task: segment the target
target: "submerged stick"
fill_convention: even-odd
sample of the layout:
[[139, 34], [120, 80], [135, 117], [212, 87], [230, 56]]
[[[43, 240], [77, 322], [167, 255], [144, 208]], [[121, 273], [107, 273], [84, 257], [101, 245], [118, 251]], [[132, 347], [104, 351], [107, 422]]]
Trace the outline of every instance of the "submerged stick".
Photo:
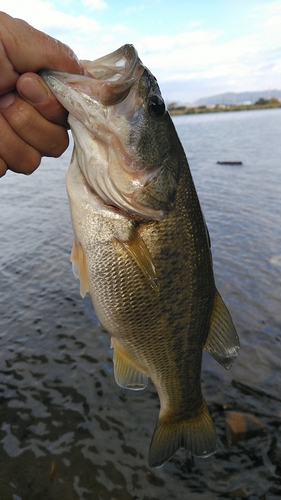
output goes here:
[[253, 395], [257, 395], [275, 400], [281, 402], [281, 398], [278, 397], [266, 391], [249, 385], [242, 382], [237, 381], [233, 379], [232, 381], [232, 385], [243, 392], [243, 393]]
[[243, 164], [242, 161], [217, 161], [217, 164], [224, 165], [241, 165]]

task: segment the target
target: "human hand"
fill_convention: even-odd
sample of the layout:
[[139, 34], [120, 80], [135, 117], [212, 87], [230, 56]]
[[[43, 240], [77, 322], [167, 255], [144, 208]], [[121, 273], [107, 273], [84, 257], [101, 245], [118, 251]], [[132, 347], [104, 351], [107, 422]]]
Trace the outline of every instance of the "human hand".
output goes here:
[[46, 68], [56, 69], [73, 73], [83, 74], [83, 69], [76, 57], [69, 47], [41, 32], [33, 28], [22, 20], [15, 19], [0, 11], [0, 65], [1, 69], [0, 90], [0, 177], [4, 175], [8, 169], [21, 173], [30, 174], [39, 166], [42, 156], [60, 156], [68, 146], [67, 121], [67, 113], [51, 92], [43, 80], [36, 73], [40, 70]]

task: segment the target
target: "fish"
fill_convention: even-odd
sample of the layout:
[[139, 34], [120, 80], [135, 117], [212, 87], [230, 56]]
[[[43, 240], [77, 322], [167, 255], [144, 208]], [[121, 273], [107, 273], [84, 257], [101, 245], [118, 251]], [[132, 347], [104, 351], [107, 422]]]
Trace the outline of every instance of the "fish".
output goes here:
[[226, 369], [230, 368], [239, 351], [239, 339], [229, 312], [215, 285], [209, 235], [186, 156], [160, 90], [157, 80], [142, 62], [134, 46], [127, 44], [109, 54], [93, 61], [82, 61], [85, 75], [77, 75], [44, 69], [41, 75], [57, 98], [69, 113], [68, 119], [74, 142], [74, 147], [66, 181], [74, 238], [71, 259], [74, 273], [79, 279], [82, 298], [89, 291], [95, 312], [101, 324], [111, 336], [115, 380], [120, 387], [135, 390], [144, 390], [150, 378], [159, 394], [160, 406], [159, 417], [152, 438], [148, 456], [149, 467], [160, 467], [172, 457], [180, 447], [196, 457], [206, 457], [216, 452], [217, 436], [201, 387], [202, 351], [206, 351]]

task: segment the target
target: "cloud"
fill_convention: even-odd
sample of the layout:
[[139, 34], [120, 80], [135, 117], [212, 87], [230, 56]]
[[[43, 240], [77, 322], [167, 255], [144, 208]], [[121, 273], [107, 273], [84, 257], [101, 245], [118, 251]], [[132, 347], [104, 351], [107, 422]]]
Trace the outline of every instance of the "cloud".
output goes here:
[[189, 78], [189, 74], [194, 72], [199, 73], [203, 72], [211, 77], [218, 73], [218, 68], [220, 68], [219, 72], [224, 71], [227, 73], [238, 67], [243, 67], [258, 53], [258, 39], [252, 36], [240, 38], [240, 39], [227, 42], [220, 41], [220, 33], [212, 32], [203, 32], [186, 33], [179, 34], [177, 37], [167, 37], [152, 41], [150, 37], [145, 38], [143, 44], [140, 45], [140, 53], [145, 55], [145, 62], [148, 66], [149, 63], [167, 78], [170, 74], [170, 78], [174, 79], [176, 74]]
[[[0, 0], [0, 8], [12, 16], [23, 19], [36, 28], [56, 38], [69, 45], [76, 53], [78, 57], [92, 59], [103, 54], [98, 49], [101, 42], [103, 28], [95, 19], [92, 14], [87, 16], [84, 8], [85, 14], [81, 15], [77, 14], [76, 9], [76, 3], [69, 0], [62, 0], [54, 2], [41, 0], [27, 0], [25, 3], [18, 0], [9, 0], [9, 5], [2, 5], [4, 0]], [[85, 0], [91, 9], [96, 8], [106, 8], [106, 3], [99, 0]], [[67, 3], [68, 8], [66, 13], [64, 10]], [[84, 9], [79, 8], [81, 13]], [[94, 52], [93, 47], [97, 49]]]
[[107, 3], [101, 0], [82, 0], [83, 5], [86, 7], [88, 7], [94, 10], [98, 9], [102, 9], [107, 7]]
[[[101, 29], [97, 22], [90, 17], [83, 15], [79, 15], [67, 13], [64, 12], [55, 7], [54, 3], [42, 0], [29, 0], [25, 2], [20, 2], [17, 0], [9, 0], [9, 4], [4, 7], [1, 4], [5, 2], [0, 1], [0, 8], [14, 17], [22, 18], [30, 24], [38, 29], [45, 31], [49, 34], [64, 31], [64, 32], [77, 30], [77, 33], [83, 32], [100, 31]], [[92, 2], [96, 4], [100, 2]]]
[[[117, 20], [115, 16], [115, 6], [103, 0], [83, 0], [79, 3], [72, 0], [28, 0], [24, 2], [16, 0], [0, 0], [0, 8], [16, 17], [21, 17], [31, 24], [68, 44], [81, 59], [94, 59], [112, 51], [126, 43], [134, 43], [143, 62], [155, 75], [167, 94], [176, 93], [176, 88], [183, 90], [188, 85], [189, 94], [185, 100], [195, 100], [203, 87], [215, 89], [219, 92], [226, 90], [247, 90], [251, 89], [280, 87], [281, 31], [281, 2], [261, 2], [248, 11], [244, 32], [238, 28], [229, 32], [222, 22], [216, 25], [220, 29], [202, 29], [207, 25], [207, 21], [195, 20], [186, 23], [186, 30], [178, 32], [175, 25], [173, 36], [169, 30], [160, 35], [146, 34], [146, 27], [132, 21], [144, 10], [145, 2], [130, 5], [122, 11]], [[151, 10], [155, 4], [150, 1]]]
[[175, 51], [183, 49], [181, 48], [192, 49], [195, 45], [200, 46], [211, 43], [219, 37], [220, 31], [207, 31], [199, 30], [193, 31], [180, 33], [174, 36], [169, 36], [165, 35], [161, 36], [146, 36], [143, 43], [145, 52], [147, 53], [158, 52]]

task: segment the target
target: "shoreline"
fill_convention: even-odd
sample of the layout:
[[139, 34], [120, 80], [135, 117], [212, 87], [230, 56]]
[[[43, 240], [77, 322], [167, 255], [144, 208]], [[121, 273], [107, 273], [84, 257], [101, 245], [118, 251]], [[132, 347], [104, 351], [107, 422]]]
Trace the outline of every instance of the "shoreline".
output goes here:
[[236, 111], [249, 111], [256, 110], [273, 109], [277, 109], [281, 108], [281, 104], [272, 104], [255, 104], [223, 105], [209, 106], [189, 107], [181, 106], [169, 109], [169, 106], [168, 108], [170, 115], [176, 116], [177, 115], [195, 114], [210, 113], [214, 113]]

